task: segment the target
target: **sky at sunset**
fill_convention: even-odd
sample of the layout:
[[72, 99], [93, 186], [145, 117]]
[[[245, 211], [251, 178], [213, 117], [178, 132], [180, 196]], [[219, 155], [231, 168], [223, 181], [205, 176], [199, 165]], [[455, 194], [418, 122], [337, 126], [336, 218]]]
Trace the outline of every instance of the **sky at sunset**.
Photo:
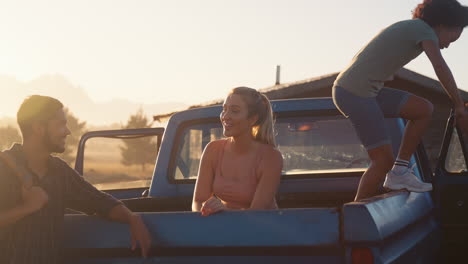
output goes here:
[[[291, 82], [339, 71], [346, 65], [357, 51], [381, 29], [396, 21], [411, 18], [411, 10], [422, 0], [361, 0], [357, 1], [279, 0], [167, 0], [79, 0], [19, 1], [3, 1], [0, 10], [0, 76], [8, 76], [26, 82], [47, 74], [59, 74], [64, 76], [72, 83], [82, 88], [92, 100], [99, 102], [120, 99], [149, 104], [171, 101], [187, 104], [195, 104], [223, 97], [232, 88], [238, 86], [249, 86], [255, 88], [264, 88], [274, 84], [276, 65], [282, 65], [281, 82]], [[442, 52], [454, 74], [460, 88], [468, 90], [468, 33]], [[406, 67], [434, 79], [435, 75], [427, 58], [422, 55]], [[461, 4], [468, 5], [468, 0], [461, 0]]]

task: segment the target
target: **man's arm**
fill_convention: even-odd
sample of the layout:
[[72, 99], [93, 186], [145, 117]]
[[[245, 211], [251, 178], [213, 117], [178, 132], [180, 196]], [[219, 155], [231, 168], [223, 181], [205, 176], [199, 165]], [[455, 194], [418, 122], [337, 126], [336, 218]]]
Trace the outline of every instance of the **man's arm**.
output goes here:
[[10, 209], [0, 211], [0, 228], [8, 227], [10, 225], [15, 223], [26, 216], [34, 212], [31, 208], [29, 208], [22, 203]]
[[137, 242], [140, 244], [142, 255], [147, 258], [148, 252], [151, 245], [151, 237], [149, 232], [140, 215], [131, 212], [128, 208], [123, 205], [117, 205], [112, 208], [107, 216], [110, 220], [129, 224], [130, 228], [131, 236], [132, 250], [136, 250]]
[[[0, 228], [8, 227], [25, 217], [41, 209], [48, 201], [48, 196], [42, 188], [35, 186], [27, 188], [23, 186], [21, 182], [17, 177], [13, 169], [17, 169], [16, 163], [14, 168], [11, 168], [5, 160], [4, 155], [0, 161]], [[15, 161], [9, 160], [10, 164]]]
[[96, 213], [110, 220], [129, 224], [131, 235], [132, 249], [136, 248], [137, 242], [140, 244], [142, 255], [146, 257], [148, 253], [151, 243], [151, 237], [149, 232], [140, 216], [132, 212], [119, 201], [110, 195], [100, 191], [82, 178], [76, 171], [64, 164], [61, 165], [65, 166], [66, 174], [66, 181], [67, 207], [90, 214]]
[[6, 227], [16, 222], [31, 213], [32, 212], [25, 207], [26, 206], [20, 205], [5, 211], [1, 211], [0, 214], [0, 228]]
[[31, 214], [41, 209], [48, 201], [48, 197], [45, 191], [41, 188], [37, 186], [34, 186], [29, 189], [22, 187], [22, 193], [23, 201], [17, 204], [17, 205], [10, 209], [0, 211], [0, 228], [8, 226], [15, 223], [26, 216]]

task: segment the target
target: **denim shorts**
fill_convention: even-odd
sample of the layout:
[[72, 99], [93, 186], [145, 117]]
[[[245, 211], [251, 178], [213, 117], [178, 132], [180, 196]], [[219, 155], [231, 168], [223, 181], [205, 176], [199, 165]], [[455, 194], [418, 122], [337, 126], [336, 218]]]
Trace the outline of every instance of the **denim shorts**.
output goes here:
[[351, 121], [356, 131], [357, 135], [366, 149], [369, 150], [387, 144], [391, 144], [390, 136], [385, 123], [385, 118], [390, 118], [399, 117], [400, 110], [407, 101], [411, 94], [404, 91], [388, 88], [382, 88], [376, 97], [361, 97], [354, 94], [339, 86], [334, 86], [332, 90], [334, 103], [340, 112]]

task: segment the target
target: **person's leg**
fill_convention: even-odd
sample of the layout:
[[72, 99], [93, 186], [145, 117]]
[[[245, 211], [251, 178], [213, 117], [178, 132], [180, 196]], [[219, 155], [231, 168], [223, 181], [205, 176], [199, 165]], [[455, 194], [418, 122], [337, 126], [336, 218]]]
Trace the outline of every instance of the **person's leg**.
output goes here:
[[333, 98], [337, 107], [350, 121], [354, 127], [357, 135], [368, 153], [371, 163], [370, 167], [366, 171], [361, 178], [355, 199], [356, 201], [361, 199], [370, 197], [376, 194], [384, 179], [386, 174], [391, 169], [394, 159], [391, 145], [391, 141], [386, 127], [384, 115], [378, 102], [375, 97], [367, 98], [357, 96], [340, 87], [333, 87]]
[[391, 144], [386, 144], [381, 146], [368, 150], [368, 154], [371, 161], [371, 165], [365, 172], [361, 178], [355, 199], [356, 201], [376, 195], [379, 187], [381, 186], [386, 174], [391, 168], [393, 164], [394, 160], [394, 156], [392, 150]]
[[415, 153], [417, 147], [421, 140], [423, 134], [426, 130], [430, 123], [432, 115], [433, 110], [433, 106], [430, 102], [423, 98], [411, 94], [406, 103], [402, 107], [400, 111], [400, 117], [408, 120], [400, 147], [399, 151], [398, 158], [404, 160], [409, 161], [413, 153]]
[[423, 134], [430, 122], [433, 108], [432, 104], [427, 100], [403, 91], [388, 88], [384, 88], [380, 92], [376, 99], [380, 106], [382, 111], [386, 117], [401, 117], [409, 120], [405, 129], [400, 147], [399, 154], [392, 169], [387, 173], [384, 188], [395, 190], [402, 189], [406, 189], [410, 191], [423, 192], [432, 190], [432, 185], [429, 183], [425, 183], [415, 176], [412, 170], [408, 167], [411, 156], [415, 152]]

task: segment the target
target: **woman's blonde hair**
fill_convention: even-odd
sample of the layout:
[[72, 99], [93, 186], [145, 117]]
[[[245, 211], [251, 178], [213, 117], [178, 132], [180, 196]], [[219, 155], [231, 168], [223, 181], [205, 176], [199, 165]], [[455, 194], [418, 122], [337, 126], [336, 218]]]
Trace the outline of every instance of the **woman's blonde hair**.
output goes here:
[[240, 96], [246, 102], [248, 109], [248, 117], [253, 117], [251, 116], [257, 115], [258, 119], [252, 128], [252, 135], [254, 139], [262, 143], [271, 145], [276, 146], [274, 131], [274, 120], [271, 105], [268, 98], [263, 94], [254, 89], [247, 87], [237, 87], [230, 91], [229, 95], [235, 94]]

